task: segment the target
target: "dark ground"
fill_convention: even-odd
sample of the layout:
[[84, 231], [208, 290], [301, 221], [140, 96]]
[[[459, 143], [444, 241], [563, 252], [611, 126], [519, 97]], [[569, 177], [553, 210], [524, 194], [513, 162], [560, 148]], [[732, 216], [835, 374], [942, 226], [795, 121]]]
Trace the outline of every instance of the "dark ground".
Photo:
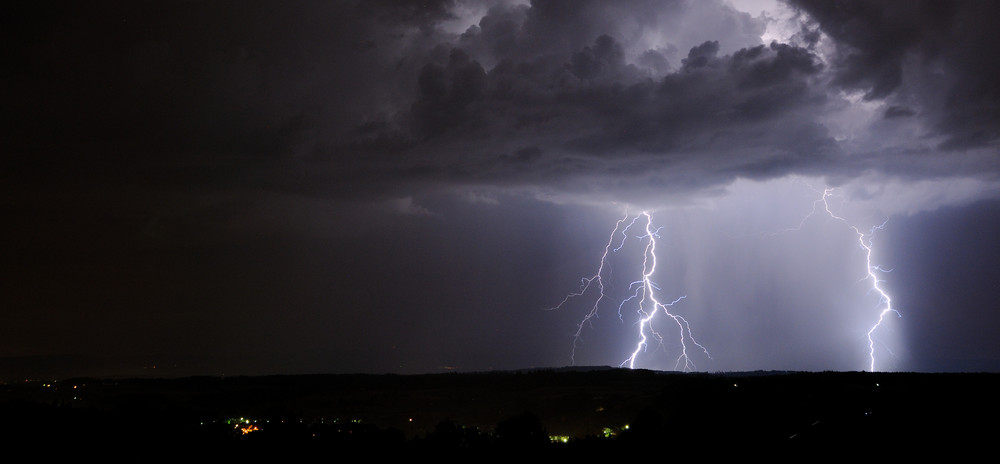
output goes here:
[[[688, 374], [598, 368], [588, 369], [424, 375], [338, 375], [106, 380], [87, 378], [3, 384], [0, 390], [0, 430], [8, 452], [19, 447], [76, 456], [90, 454], [133, 460], [155, 458], [172, 459], [194, 451], [222, 456], [313, 455], [343, 450], [412, 453], [459, 453], [480, 455], [524, 450], [555, 454], [627, 453], [639, 449], [694, 456], [813, 452], [897, 454], [937, 450], [960, 452], [989, 448], [997, 436], [999, 374], [865, 373], [861, 372]], [[548, 436], [563, 436], [567, 443], [550, 442]], [[243, 435], [242, 428], [258, 429]]]

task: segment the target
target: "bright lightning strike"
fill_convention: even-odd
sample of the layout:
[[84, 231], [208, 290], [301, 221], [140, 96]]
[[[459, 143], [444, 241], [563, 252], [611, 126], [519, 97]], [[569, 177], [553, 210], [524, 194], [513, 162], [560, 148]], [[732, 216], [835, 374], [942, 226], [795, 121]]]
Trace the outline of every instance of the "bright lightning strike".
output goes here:
[[889, 295], [879, 284], [884, 281], [879, 278], [880, 273], [889, 271], [872, 264], [872, 239], [876, 230], [882, 230], [886, 222], [873, 227], [867, 234], [863, 232], [844, 218], [832, 212], [828, 199], [833, 195], [834, 188], [825, 188], [822, 197], [814, 202], [812, 211], [802, 220], [797, 228], [788, 230], [799, 230], [808, 218], [815, 214], [820, 204], [831, 218], [842, 222], [857, 235], [859, 245], [865, 251], [866, 267], [866, 275], [862, 280], [871, 280], [871, 290], [877, 293], [880, 297], [879, 305], [881, 309], [877, 320], [867, 333], [869, 356], [870, 360], [869, 367], [870, 372], [875, 372], [875, 332], [882, 324], [888, 314], [893, 313], [901, 317], [900, 313], [892, 307], [892, 301]]
[[[661, 303], [656, 294], [660, 288], [652, 279], [657, 267], [656, 246], [660, 228], [653, 229], [651, 214], [646, 211], [634, 216], [630, 222], [628, 212], [617, 221], [606, 245], [596, 273], [591, 276], [582, 278], [580, 290], [569, 294], [557, 305], [551, 309], [558, 309], [574, 298], [582, 296], [592, 289], [597, 292], [597, 296], [589, 311], [578, 324], [574, 339], [571, 360], [575, 364], [576, 351], [584, 326], [592, 324], [592, 319], [597, 317], [600, 306], [606, 296], [605, 289], [606, 267], [611, 253], [617, 252], [624, 247], [629, 237], [629, 230], [638, 223], [645, 222], [644, 234], [634, 237], [644, 244], [642, 269], [640, 278], [629, 285], [630, 295], [622, 300], [618, 306], [618, 315], [620, 320], [624, 320], [622, 310], [628, 305], [635, 304], [638, 317], [638, 341], [635, 349], [619, 366], [634, 368], [638, 356], [647, 350], [651, 338], [665, 349], [663, 336], [653, 327], [653, 321], [659, 313], [672, 320], [677, 326], [680, 353], [675, 362], [675, 369], [691, 370], [697, 368], [688, 353], [689, 345], [697, 347], [711, 359], [708, 350], [694, 339], [688, 321], [681, 316], [671, 312], [670, 308], [686, 297], [682, 295], [669, 303]], [[622, 235], [616, 248], [612, 248], [619, 233]]]

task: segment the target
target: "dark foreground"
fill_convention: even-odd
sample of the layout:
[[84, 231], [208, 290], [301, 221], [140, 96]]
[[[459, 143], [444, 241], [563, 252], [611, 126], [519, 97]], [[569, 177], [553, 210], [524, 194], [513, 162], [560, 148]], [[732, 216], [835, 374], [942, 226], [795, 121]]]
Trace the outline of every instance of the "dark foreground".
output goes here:
[[833, 373], [777, 373], [687, 374], [598, 369], [582, 370], [420, 375], [345, 375], [107, 380], [78, 378], [54, 382], [37, 381], [0, 385], [0, 433], [8, 455], [19, 447], [41, 457], [101, 456], [116, 461], [172, 460], [200, 456], [198, 460], [237, 457], [336, 460], [345, 453], [431, 455], [446, 457], [500, 457], [524, 453], [555, 456], [614, 456], [652, 449], [661, 457], [707, 457], [775, 454], [793, 457], [911, 453], [932, 450], [965, 453], [988, 448], [997, 437], [999, 374]]

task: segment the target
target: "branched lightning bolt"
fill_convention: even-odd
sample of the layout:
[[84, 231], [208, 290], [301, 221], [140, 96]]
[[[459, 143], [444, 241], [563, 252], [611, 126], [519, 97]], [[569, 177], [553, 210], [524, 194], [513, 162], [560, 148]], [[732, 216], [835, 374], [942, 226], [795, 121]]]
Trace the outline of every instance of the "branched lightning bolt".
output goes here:
[[[573, 347], [571, 355], [571, 362], [575, 365], [575, 353], [584, 325], [588, 324], [592, 318], [597, 316], [599, 307], [601, 302], [605, 296], [603, 279], [605, 266], [608, 260], [608, 256], [611, 251], [611, 246], [619, 229], [623, 223], [628, 219], [627, 211], [625, 216], [617, 221], [602, 255], [598, 269], [596, 274], [581, 279], [581, 286], [579, 291], [567, 294], [559, 304], [549, 309], [550, 310], [558, 309], [565, 305], [569, 300], [584, 294], [589, 290], [592, 285], [597, 286], [598, 296], [594, 304], [578, 325], [576, 333], [574, 335]], [[623, 237], [622, 244], [613, 251], [618, 251], [623, 245], [626, 237], [625, 234], [631, 223], [622, 230]], [[635, 219], [631, 222], [634, 223]]]
[[[597, 289], [598, 295], [594, 304], [578, 325], [574, 338], [571, 360], [575, 363], [575, 352], [584, 326], [591, 323], [591, 319], [597, 316], [600, 304], [605, 297], [604, 277], [605, 269], [610, 253], [620, 251], [628, 239], [628, 230], [641, 220], [645, 220], [645, 234], [635, 237], [645, 243], [641, 278], [629, 284], [630, 297], [624, 298], [618, 306], [618, 318], [623, 321], [622, 309], [632, 301], [638, 300], [637, 312], [639, 316], [638, 326], [639, 338], [635, 349], [619, 366], [633, 368], [639, 353], [646, 351], [650, 336], [663, 345], [663, 336], [653, 328], [652, 323], [658, 312], [662, 312], [677, 324], [681, 351], [675, 363], [675, 369], [691, 370], [697, 367], [688, 355], [688, 343], [700, 348], [711, 360], [708, 350], [694, 339], [688, 321], [681, 316], [670, 312], [669, 308], [687, 297], [683, 295], [667, 304], [661, 303], [657, 298], [655, 292], [661, 288], [653, 282], [652, 277], [656, 270], [656, 240], [660, 238], [658, 233], [660, 228], [653, 230], [651, 214], [645, 211], [636, 215], [623, 227], [629, 216], [628, 212], [617, 221], [606, 245], [596, 274], [581, 279], [581, 287], [579, 291], [568, 294], [560, 303], [551, 309], [559, 309], [571, 299], [585, 294], [592, 286]], [[619, 231], [622, 236], [616, 248], [611, 248]]]
[[640, 239], [648, 238], [644, 252], [642, 280], [634, 282], [630, 287], [636, 287], [635, 293], [625, 301], [633, 299], [641, 294], [637, 311], [640, 315], [639, 332], [640, 339], [634, 352], [619, 365], [629, 364], [629, 368], [634, 368], [635, 361], [640, 352], [645, 350], [648, 339], [646, 335], [646, 330], [662, 344], [662, 336], [652, 328], [652, 321], [658, 311], [662, 311], [666, 316], [672, 318], [678, 326], [681, 352], [675, 363], [675, 369], [681, 366], [683, 361], [683, 370], [688, 371], [695, 367], [688, 354], [686, 340], [690, 339], [691, 343], [701, 348], [704, 353], [710, 357], [708, 351], [693, 338], [688, 322], [681, 316], [670, 312], [668, 308], [679, 302], [687, 296], [682, 296], [667, 304], [660, 303], [657, 299], [654, 291], [660, 288], [652, 282], [651, 277], [655, 273], [657, 261], [655, 251], [659, 230], [651, 230], [651, 215], [647, 212], [643, 212], [646, 222], [645, 234]]
[[880, 297], [879, 305], [884, 305], [880, 311], [877, 320], [867, 333], [870, 363], [869, 370], [875, 372], [875, 344], [874, 333], [881, 325], [887, 315], [891, 313], [901, 316], [899, 312], [892, 307], [890, 295], [879, 285], [884, 281], [879, 278], [880, 273], [891, 271], [872, 264], [872, 240], [876, 230], [882, 230], [888, 220], [879, 225], [872, 227], [867, 234], [863, 232], [844, 218], [836, 214], [831, 210], [828, 200], [833, 194], [834, 188], [825, 188], [822, 197], [814, 202], [812, 211], [804, 217], [797, 228], [788, 230], [788, 231], [800, 229], [808, 218], [815, 214], [820, 204], [831, 218], [842, 222], [857, 235], [859, 245], [865, 251], [866, 265], [866, 275], [861, 280], [870, 280], [872, 286], [870, 291], [876, 292]]

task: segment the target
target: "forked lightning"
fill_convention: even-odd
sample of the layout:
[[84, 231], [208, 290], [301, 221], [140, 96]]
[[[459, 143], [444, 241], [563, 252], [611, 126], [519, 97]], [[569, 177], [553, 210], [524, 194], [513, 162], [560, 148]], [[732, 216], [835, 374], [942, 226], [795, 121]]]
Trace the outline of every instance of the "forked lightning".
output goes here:
[[[619, 366], [634, 368], [639, 355], [647, 350], [651, 337], [663, 347], [663, 336], [653, 328], [653, 321], [661, 311], [664, 317], [672, 319], [677, 326], [680, 351], [675, 363], [675, 369], [690, 371], [696, 367], [688, 352], [689, 345], [696, 346], [710, 358], [708, 350], [694, 339], [688, 321], [681, 316], [671, 312], [670, 308], [686, 297], [682, 295], [669, 303], [661, 303], [655, 294], [660, 288], [652, 279], [657, 267], [656, 246], [660, 229], [653, 229], [651, 215], [647, 210], [631, 218], [627, 212], [617, 223], [609, 238], [596, 273], [592, 276], [581, 278], [581, 290], [569, 294], [556, 306], [550, 309], [558, 309], [574, 298], [582, 296], [592, 289], [598, 294], [590, 310], [579, 323], [575, 332], [571, 360], [575, 363], [576, 351], [584, 326], [592, 323], [591, 319], [597, 316], [602, 302], [606, 298], [605, 288], [606, 268], [611, 254], [622, 250], [629, 238], [629, 230], [639, 222], [645, 221], [644, 234], [633, 237], [644, 244], [642, 268], [640, 278], [632, 282], [628, 287], [631, 294], [618, 304], [618, 318], [624, 321], [622, 310], [635, 303], [638, 317], [638, 341], [635, 349]], [[621, 237], [617, 247], [612, 248], [620, 232]]]

